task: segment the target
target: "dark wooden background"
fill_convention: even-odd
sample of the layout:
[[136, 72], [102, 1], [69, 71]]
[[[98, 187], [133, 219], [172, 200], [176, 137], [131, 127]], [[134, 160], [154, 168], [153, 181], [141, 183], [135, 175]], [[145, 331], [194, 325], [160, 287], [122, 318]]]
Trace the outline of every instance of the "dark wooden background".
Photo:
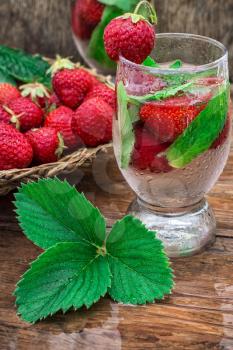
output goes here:
[[[39, 52], [45, 55], [53, 56], [57, 53], [67, 56], [71, 55], [78, 58], [75, 47], [72, 40], [70, 29], [70, 10], [73, 0], [0, 0], [0, 43], [22, 48], [32, 53]], [[159, 26], [158, 31], [189, 32], [210, 36], [221, 41], [226, 45], [230, 52], [231, 76], [233, 80], [233, 0], [157, 0], [156, 4], [159, 20]]]

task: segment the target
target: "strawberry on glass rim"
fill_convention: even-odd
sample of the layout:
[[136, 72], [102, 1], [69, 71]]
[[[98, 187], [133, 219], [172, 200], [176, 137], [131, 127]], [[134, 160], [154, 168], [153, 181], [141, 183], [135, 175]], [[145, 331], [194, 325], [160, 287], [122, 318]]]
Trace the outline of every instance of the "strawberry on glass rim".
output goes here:
[[[121, 55], [132, 62], [141, 63], [149, 56], [155, 44], [156, 38], [155, 29], [153, 25], [157, 24], [157, 17], [154, 8], [146, 1], [140, 1], [133, 13], [127, 13], [112, 20], [105, 29], [104, 34], [104, 39], [105, 49], [110, 59], [114, 61], [118, 61], [120, 56]], [[145, 17], [140, 13], [147, 11], [147, 17]]]
[[[227, 51], [222, 44], [212, 39], [190, 34], [166, 33], [156, 35], [156, 43], [149, 56], [141, 62], [132, 45], [131, 56], [125, 57], [127, 53], [119, 40], [119, 52], [115, 48], [115, 53], [120, 52], [116, 80], [117, 102], [117, 115], [113, 123], [113, 140], [114, 150], [119, 167], [125, 179], [137, 196], [128, 209], [128, 213], [141, 219], [150, 230], [155, 230], [162, 241], [168, 254], [173, 257], [191, 255], [200, 251], [208, 244], [213, 243], [215, 236], [215, 219], [211, 208], [204, 198], [216, 182], [226, 163], [230, 148], [231, 112], [229, 105], [229, 85], [227, 59]], [[145, 27], [139, 35], [148, 34]]]
[[[101, 73], [106, 75], [108, 74], [115, 75], [116, 71], [116, 62], [109, 58], [108, 54], [106, 51], [104, 41], [104, 35], [105, 28], [109, 25], [112, 20], [121, 18], [126, 14], [133, 14], [135, 7], [142, 1], [138, 0], [123, 1], [119, 0], [75, 0], [71, 16], [71, 25], [74, 42], [81, 56], [87, 65], [97, 70]], [[122, 21], [122, 18], [119, 23], [126, 24], [125, 29], [130, 34], [128, 30], [130, 27], [134, 31], [135, 26], [139, 28], [144, 26], [143, 21], [131, 27], [129, 17], [127, 21]], [[148, 34], [146, 40], [142, 39], [141, 43], [147, 51], [148, 49], [148, 39], [151, 46], [151, 26], [149, 26]], [[145, 10], [138, 12], [138, 15], [150, 16], [149, 6], [152, 6], [147, 4], [143, 6]], [[149, 4], [154, 4], [156, 0], [151, 0]], [[125, 49], [130, 46], [126, 42]], [[154, 19], [149, 19], [150, 23]], [[122, 33], [124, 28], [120, 28]], [[142, 53], [147, 57], [146, 56], [146, 52]], [[133, 34], [131, 38], [135, 38]], [[137, 18], [135, 14], [134, 19]]]

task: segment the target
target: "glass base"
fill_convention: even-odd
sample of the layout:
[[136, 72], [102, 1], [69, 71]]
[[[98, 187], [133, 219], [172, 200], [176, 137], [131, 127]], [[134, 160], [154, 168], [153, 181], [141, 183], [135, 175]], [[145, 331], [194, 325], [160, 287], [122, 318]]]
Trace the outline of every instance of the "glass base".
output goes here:
[[193, 255], [198, 253], [214, 243], [215, 239], [216, 223], [215, 217], [213, 212], [207, 201], [204, 199], [200, 202], [192, 207], [180, 208], [175, 209], [156, 207], [148, 204], [137, 197], [129, 206], [128, 213], [140, 219], [145, 224], [148, 229], [153, 230], [157, 232], [157, 237], [163, 242], [165, 250], [169, 257], [180, 257]]

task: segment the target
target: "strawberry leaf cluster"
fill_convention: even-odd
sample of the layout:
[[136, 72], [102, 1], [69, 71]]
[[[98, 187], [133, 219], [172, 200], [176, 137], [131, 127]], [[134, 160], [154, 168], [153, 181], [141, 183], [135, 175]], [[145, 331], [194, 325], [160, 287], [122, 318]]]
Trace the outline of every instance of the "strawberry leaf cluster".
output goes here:
[[116, 301], [129, 304], [143, 304], [159, 299], [170, 293], [173, 286], [173, 277], [169, 262], [163, 250], [162, 243], [155, 236], [155, 232], [149, 231], [138, 219], [128, 216], [116, 222], [109, 234], [107, 234], [105, 220], [98, 209], [93, 206], [88, 200], [65, 181], [63, 182], [57, 179], [43, 179], [35, 183], [30, 183], [21, 187], [16, 195], [16, 204], [19, 223], [28, 238], [45, 251], [35, 260], [19, 282], [15, 291], [18, 312], [24, 320], [33, 323], [55, 313], [61, 309], [64, 313], [71, 308], [77, 309], [83, 306], [89, 307], [107, 293]]

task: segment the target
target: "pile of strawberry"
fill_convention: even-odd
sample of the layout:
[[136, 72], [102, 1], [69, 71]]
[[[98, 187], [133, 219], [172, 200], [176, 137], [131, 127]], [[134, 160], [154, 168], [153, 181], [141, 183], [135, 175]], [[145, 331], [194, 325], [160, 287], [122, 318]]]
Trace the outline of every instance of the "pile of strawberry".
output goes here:
[[57, 161], [66, 149], [71, 151], [83, 146], [94, 147], [109, 142], [112, 138], [112, 120], [115, 110], [116, 102], [115, 91], [99, 81], [87, 71], [82, 68], [78, 68], [68, 60], [59, 58], [51, 68], [53, 90], [49, 91], [42, 85], [37, 83], [24, 85], [18, 88], [7, 83], [0, 83], [0, 170], [4, 170], [25, 168], [35, 164], [43, 164]]

